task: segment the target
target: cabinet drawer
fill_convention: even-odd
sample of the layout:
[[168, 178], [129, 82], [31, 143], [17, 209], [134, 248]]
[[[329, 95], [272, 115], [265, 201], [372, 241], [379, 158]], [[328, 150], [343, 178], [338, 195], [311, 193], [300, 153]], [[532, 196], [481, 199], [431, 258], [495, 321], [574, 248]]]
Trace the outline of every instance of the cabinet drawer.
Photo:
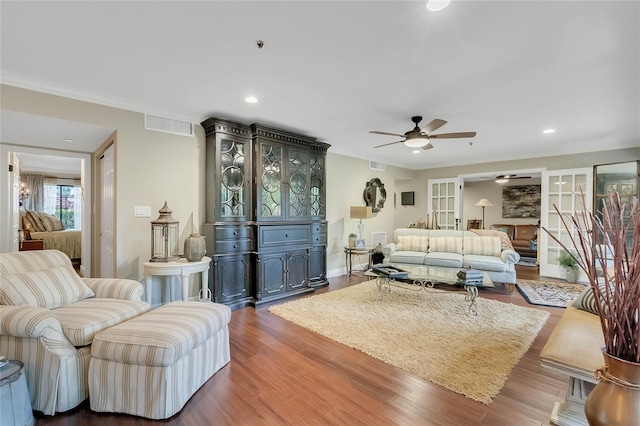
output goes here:
[[251, 240], [245, 239], [240, 239], [242, 240], [216, 241], [215, 245], [216, 249], [216, 254], [226, 254], [244, 252], [251, 251]]
[[313, 234], [311, 237], [311, 244], [317, 245], [318, 244], [325, 244], [327, 241], [327, 237], [326, 233], [322, 234]]
[[216, 241], [225, 240], [247, 239], [251, 238], [251, 229], [246, 226], [225, 226], [221, 227], [215, 227], [215, 237]]
[[260, 226], [260, 248], [275, 247], [284, 245], [309, 244], [310, 240], [310, 225], [297, 225], [293, 226]]
[[325, 223], [312, 223], [311, 226], [311, 235], [313, 236], [317, 235], [322, 234], [326, 235], [327, 231], [327, 224]]

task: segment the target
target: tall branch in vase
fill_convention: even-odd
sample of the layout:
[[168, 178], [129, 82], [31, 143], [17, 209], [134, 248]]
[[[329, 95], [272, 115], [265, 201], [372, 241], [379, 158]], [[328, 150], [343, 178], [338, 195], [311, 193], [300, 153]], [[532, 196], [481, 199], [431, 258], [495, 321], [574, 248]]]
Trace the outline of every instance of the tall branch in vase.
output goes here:
[[[593, 293], [604, 337], [606, 353], [617, 358], [636, 363], [640, 362], [640, 218], [640, 211], [637, 198], [629, 207], [622, 203], [619, 195], [616, 191], [603, 201], [601, 214], [602, 218], [586, 209], [567, 217], [554, 205], [571, 242], [572, 250], [547, 229], [543, 228], [553, 240], [574, 257], [586, 275]], [[627, 243], [628, 234], [632, 235], [630, 248]], [[581, 193], [581, 201], [585, 206], [585, 195]]]

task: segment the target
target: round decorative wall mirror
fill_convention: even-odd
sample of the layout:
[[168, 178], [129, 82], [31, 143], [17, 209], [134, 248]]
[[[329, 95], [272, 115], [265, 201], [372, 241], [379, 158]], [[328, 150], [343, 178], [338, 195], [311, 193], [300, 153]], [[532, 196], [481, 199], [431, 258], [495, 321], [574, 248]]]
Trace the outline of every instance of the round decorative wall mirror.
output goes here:
[[386, 191], [383, 184], [379, 178], [374, 178], [365, 184], [366, 186], [363, 192], [363, 197], [366, 205], [372, 207], [372, 212], [379, 212], [383, 207], [386, 200]]

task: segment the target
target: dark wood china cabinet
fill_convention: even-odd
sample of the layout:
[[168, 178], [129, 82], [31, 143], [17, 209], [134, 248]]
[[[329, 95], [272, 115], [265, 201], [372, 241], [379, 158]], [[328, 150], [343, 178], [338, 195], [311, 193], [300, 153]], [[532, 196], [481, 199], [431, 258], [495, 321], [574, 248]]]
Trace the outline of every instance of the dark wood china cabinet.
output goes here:
[[207, 243], [207, 252], [212, 258], [212, 271], [209, 275], [209, 284], [214, 301], [227, 304], [233, 309], [249, 305], [254, 306], [281, 298], [312, 291], [316, 287], [326, 286], [326, 246], [327, 242], [325, 170], [326, 153], [329, 145], [307, 136], [257, 124], [249, 126], [227, 120], [209, 118], [202, 123], [206, 133], [206, 221], [203, 228]]

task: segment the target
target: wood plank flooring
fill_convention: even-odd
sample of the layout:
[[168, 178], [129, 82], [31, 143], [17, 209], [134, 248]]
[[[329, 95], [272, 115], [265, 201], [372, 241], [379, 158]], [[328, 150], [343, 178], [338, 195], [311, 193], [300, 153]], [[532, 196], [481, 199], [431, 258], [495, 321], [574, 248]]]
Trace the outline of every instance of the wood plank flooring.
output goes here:
[[[540, 370], [539, 354], [550, 333], [564, 310], [559, 308], [535, 307], [550, 312], [550, 317], [531, 347], [514, 369], [500, 393], [491, 404], [487, 405], [468, 399], [345, 346], [332, 341], [271, 314], [266, 307], [234, 310], [230, 324], [231, 362], [217, 373], [194, 395], [181, 412], [162, 423], [173, 425], [466, 425], [549, 425], [549, 415], [555, 402], [564, 399], [568, 378]], [[79, 408], [51, 417], [36, 413], [37, 425], [150, 425], [160, 423], [127, 415], [94, 413], [85, 401]], [[480, 297], [531, 307], [518, 292], [508, 293], [507, 287], [499, 284], [492, 290], [481, 290]], [[317, 292], [331, 291], [361, 282], [363, 278], [358, 276], [332, 278], [330, 286]], [[539, 279], [536, 268], [518, 267], [517, 277], [525, 279]]]

